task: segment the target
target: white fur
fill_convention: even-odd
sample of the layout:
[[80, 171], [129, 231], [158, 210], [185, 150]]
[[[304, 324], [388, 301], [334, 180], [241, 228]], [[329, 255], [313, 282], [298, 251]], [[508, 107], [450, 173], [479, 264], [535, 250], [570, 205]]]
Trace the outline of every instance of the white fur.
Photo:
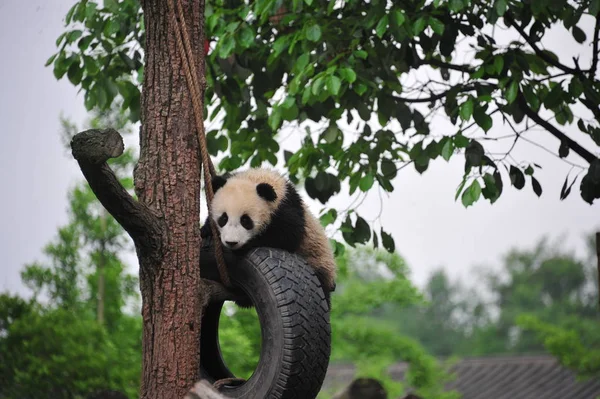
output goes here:
[[[228, 222], [220, 229], [221, 238], [222, 244], [231, 249], [237, 249], [241, 247], [255, 235], [254, 229], [250, 230], [245, 229], [239, 222], [240, 218], [243, 215], [228, 214], [229, 218]], [[238, 243], [233, 246], [227, 243], [232, 242]]]

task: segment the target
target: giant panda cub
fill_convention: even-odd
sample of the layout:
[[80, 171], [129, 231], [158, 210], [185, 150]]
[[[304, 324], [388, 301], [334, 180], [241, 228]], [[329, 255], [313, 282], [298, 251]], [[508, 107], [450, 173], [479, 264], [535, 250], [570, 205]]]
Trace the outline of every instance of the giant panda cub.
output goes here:
[[211, 212], [201, 230], [201, 237], [209, 237], [212, 233], [209, 222], [211, 216], [216, 222], [223, 245], [234, 252], [239, 253], [258, 247], [278, 248], [302, 256], [315, 271], [320, 281], [329, 303], [330, 292], [335, 289], [336, 266], [332, 250], [324, 230], [320, 223], [310, 211], [291, 182], [275, 171], [264, 168], [252, 168], [247, 170], [213, 177], [212, 184], [214, 193]]

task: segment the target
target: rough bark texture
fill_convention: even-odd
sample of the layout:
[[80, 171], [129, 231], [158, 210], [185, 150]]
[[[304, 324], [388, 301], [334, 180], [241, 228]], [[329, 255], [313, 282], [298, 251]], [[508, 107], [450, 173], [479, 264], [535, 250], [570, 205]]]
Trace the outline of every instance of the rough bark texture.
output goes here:
[[[198, 146], [193, 114], [189, 93], [175, 41], [175, 32], [165, 0], [142, 0], [146, 30], [144, 79], [141, 109], [140, 158], [135, 173], [135, 188], [140, 201], [157, 214], [164, 224], [166, 232], [160, 257], [137, 250], [140, 261], [140, 283], [143, 302], [143, 365], [141, 399], [183, 398], [199, 377], [199, 348], [201, 315], [207, 296], [200, 275], [199, 259], [200, 251], [199, 223], [200, 193]], [[180, 0], [185, 10], [186, 20], [197, 65], [203, 65], [200, 21], [203, 21], [203, 0]]]

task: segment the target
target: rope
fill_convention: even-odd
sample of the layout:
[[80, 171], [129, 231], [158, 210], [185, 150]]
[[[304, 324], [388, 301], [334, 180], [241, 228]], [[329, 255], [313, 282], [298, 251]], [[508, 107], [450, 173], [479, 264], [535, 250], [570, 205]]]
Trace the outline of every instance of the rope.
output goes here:
[[[211, 212], [214, 193], [212, 186], [211, 177], [216, 175], [215, 169], [208, 153], [205, 133], [203, 121], [203, 116], [202, 99], [201, 95], [203, 86], [198, 80], [197, 74], [198, 70], [195, 64], [187, 28], [185, 21], [183, 8], [179, 0], [177, 2], [178, 16], [176, 13], [174, 4], [175, 0], [168, 0], [168, 6], [175, 29], [175, 36], [179, 52], [182, 59], [185, 74], [190, 92], [197, 130], [203, 173], [208, 212]], [[215, 256], [221, 281], [226, 286], [231, 286], [223, 253], [222, 243], [218, 238], [218, 232], [217, 227], [213, 219], [209, 218], [214, 241]]]

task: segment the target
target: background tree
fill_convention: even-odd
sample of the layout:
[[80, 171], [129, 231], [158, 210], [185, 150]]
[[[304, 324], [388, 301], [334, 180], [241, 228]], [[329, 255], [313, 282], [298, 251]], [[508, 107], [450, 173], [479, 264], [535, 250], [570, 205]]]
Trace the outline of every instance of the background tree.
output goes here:
[[[549, 353], [557, 357], [566, 366], [583, 376], [595, 375], [597, 371], [597, 354], [600, 336], [596, 328], [599, 318], [597, 307], [597, 273], [595, 256], [579, 257], [564, 249], [558, 241], [554, 243], [542, 238], [533, 248], [512, 249], [502, 258], [501, 267], [477, 266], [478, 270], [482, 271], [482, 277], [476, 290], [450, 280], [443, 271], [433, 272], [428, 281], [424, 293], [426, 303], [418, 303], [404, 309], [391, 307], [377, 316], [383, 320], [394, 320], [399, 331], [416, 340], [435, 356], [476, 356]], [[595, 254], [595, 249], [590, 246], [590, 254]]]
[[[211, 48], [207, 67], [206, 116], [220, 127], [207, 133], [212, 154], [224, 153], [219, 166], [223, 171], [268, 162], [275, 165], [282, 154], [292, 180], [304, 183], [307, 194], [323, 203], [347, 186], [349, 194], [360, 196], [378, 186], [387, 193], [394, 189], [392, 180], [401, 168], [411, 164], [422, 174], [434, 159], [464, 155], [465, 173], [456, 193], [466, 207], [483, 197], [494, 203], [508, 183], [519, 190], [529, 183], [536, 194], [542, 195], [542, 187], [534, 172], [541, 166], [513, 156], [513, 149], [522, 142], [532, 142], [525, 132], [537, 128], [557, 138], [553, 153], [572, 164], [559, 197], [566, 198], [577, 182], [582, 199], [590, 203], [600, 196], [600, 162], [596, 154], [600, 144], [598, 58], [600, 1], [596, 0], [522, 3], [501, 0], [399, 1], [254, 0], [210, 0], [204, 18], [195, 12], [196, 21], [205, 20]], [[59, 79], [65, 75], [85, 92], [85, 106], [105, 108], [120, 97], [134, 122], [139, 118], [140, 81], [144, 73], [146, 26], [137, 0], [108, 1], [102, 6], [91, 0], [77, 1], [66, 16], [67, 30], [56, 40], [60, 50], [48, 60]], [[371, 228], [351, 207], [346, 213], [328, 209], [327, 222], [342, 229], [344, 240], [349, 244], [371, 241], [393, 251], [394, 241], [380, 223]], [[581, 44], [581, 57], [562, 59], [541, 43], [552, 30], [572, 35], [574, 45]], [[277, 133], [284, 127], [294, 127], [303, 137], [300, 149], [292, 154], [280, 146]], [[564, 128], [576, 124], [581, 131], [575, 139], [566, 134]], [[501, 124], [512, 131], [507, 135]]]
[[[114, 389], [126, 393], [130, 398], [139, 397], [139, 386], [141, 367], [141, 319], [139, 315], [138, 278], [126, 272], [126, 267], [121, 258], [121, 252], [130, 244], [125, 233], [112, 217], [104, 212], [87, 183], [78, 183], [69, 194], [68, 224], [59, 228], [56, 239], [45, 247], [46, 262], [37, 262], [25, 266], [21, 274], [22, 280], [33, 292], [33, 297], [27, 301], [4, 294], [0, 298], [0, 396], [8, 398], [41, 397], [71, 398], [84, 396], [100, 389]], [[120, 128], [124, 133], [131, 132], [122, 114], [114, 109], [96, 114], [87, 124], [93, 128], [99, 125]], [[111, 163], [124, 187], [132, 188], [131, 179], [125, 176], [132, 167], [133, 153], [129, 150], [124, 156]], [[65, 143], [77, 128], [67, 120], [63, 120]]]
[[[333, 335], [332, 354], [332, 362], [350, 362], [357, 366], [357, 376], [374, 378], [382, 381], [390, 397], [398, 397], [404, 392], [411, 390], [425, 398], [456, 398], [456, 392], [444, 392], [444, 384], [450, 377], [443, 366], [421, 346], [415, 339], [399, 333], [391, 318], [383, 319], [378, 316], [385, 307], [403, 308], [421, 302], [422, 296], [408, 278], [408, 269], [403, 258], [396, 253], [392, 254], [364, 246], [360, 246], [355, 249], [349, 249], [336, 259], [340, 268], [337, 292], [332, 297], [332, 312], [331, 319]], [[409, 367], [402, 384], [393, 381], [387, 370], [389, 366], [399, 361], [406, 361]]]

